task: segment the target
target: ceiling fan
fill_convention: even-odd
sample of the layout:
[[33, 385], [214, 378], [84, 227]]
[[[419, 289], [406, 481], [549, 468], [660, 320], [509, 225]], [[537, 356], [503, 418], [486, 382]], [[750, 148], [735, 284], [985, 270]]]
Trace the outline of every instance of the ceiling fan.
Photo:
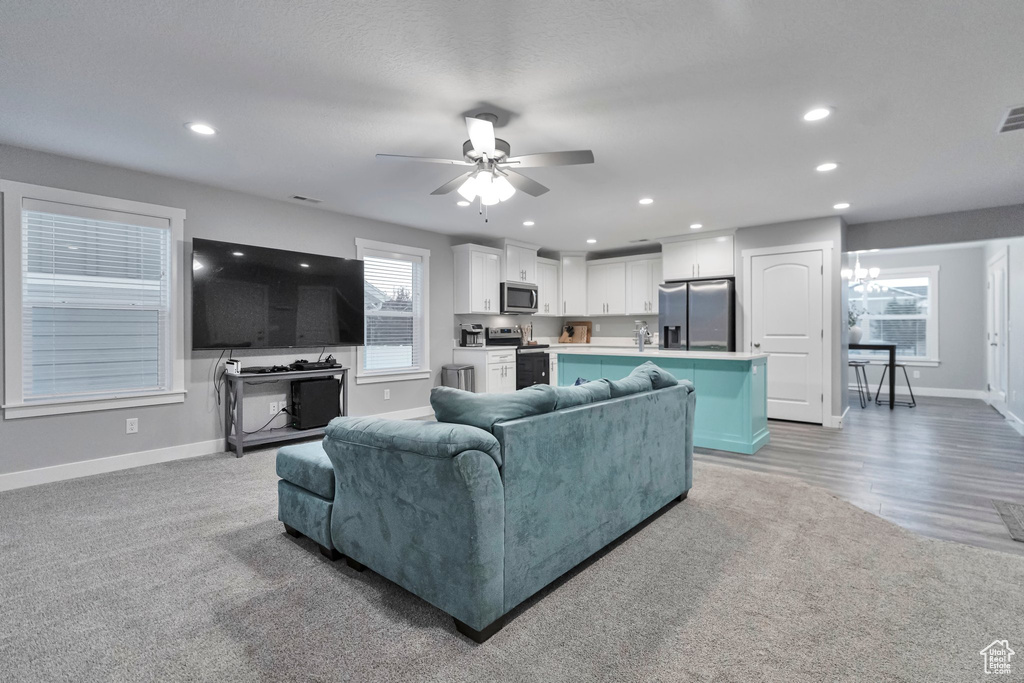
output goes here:
[[463, 145], [464, 159], [459, 160], [384, 154], [376, 155], [378, 159], [411, 161], [473, 167], [466, 172], [434, 190], [431, 195], [444, 195], [456, 190], [465, 200], [471, 202], [478, 198], [482, 207], [490, 206], [509, 199], [518, 189], [531, 196], [539, 196], [549, 191], [547, 187], [519, 173], [518, 169], [536, 167], [573, 165], [594, 163], [594, 156], [592, 150], [582, 150], [542, 153], [511, 157], [509, 143], [494, 136], [494, 126], [498, 118], [494, 114], [482, 113], [474, 117], [466, 117], [469, 138]]

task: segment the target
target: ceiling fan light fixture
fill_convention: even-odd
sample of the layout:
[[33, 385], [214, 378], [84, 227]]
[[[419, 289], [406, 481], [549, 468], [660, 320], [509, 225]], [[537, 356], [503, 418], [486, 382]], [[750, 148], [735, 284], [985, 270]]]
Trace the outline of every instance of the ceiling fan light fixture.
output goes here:
[[477, 197], [477, 179], [476, 175], [472, 175], [456, 190], [467, 202], [471, 202]]
[[498, 175], [493, 178], [492, 185], [496, 192], [499, 201], [505, 201], [509, 199], [514, 195], [516, 191], [506, 177], [502, 175]]

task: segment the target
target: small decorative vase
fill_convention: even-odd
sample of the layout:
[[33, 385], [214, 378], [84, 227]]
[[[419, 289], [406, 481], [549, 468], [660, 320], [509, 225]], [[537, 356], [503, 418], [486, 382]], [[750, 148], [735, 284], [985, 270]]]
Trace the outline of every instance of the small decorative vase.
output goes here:
[[863, 333], [862, 329], [855, 325], [849, 328], [848, 336], [848, 340], [849, 344], [855, 344], [859, 343], [862, 337]]

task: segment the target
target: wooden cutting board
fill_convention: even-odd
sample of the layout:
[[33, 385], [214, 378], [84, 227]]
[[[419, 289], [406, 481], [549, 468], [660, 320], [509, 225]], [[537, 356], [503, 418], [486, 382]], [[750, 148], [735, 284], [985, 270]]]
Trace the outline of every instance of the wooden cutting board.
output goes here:
[[[559, 339], [559, 343], [590, 343], [591, 335], [591, 321], [570, 321], [564, 326]], [[568, 333], [571, 328], [572, 334]]]

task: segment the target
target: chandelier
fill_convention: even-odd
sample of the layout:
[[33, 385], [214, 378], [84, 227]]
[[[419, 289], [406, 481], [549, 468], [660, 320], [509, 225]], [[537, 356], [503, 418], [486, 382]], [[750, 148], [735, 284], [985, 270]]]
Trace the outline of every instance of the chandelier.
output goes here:
[[858, 291], [866, 290], [870, 292], [887, 290], [889, 288], [880, 286], [875, 280], [880, 276], [880, 268], [876, 267], [868, 268], [863, 268], [859, 260], [859, 254], [857, 254], [855, 265], [853, 269], [846, 268], [841, 271], [842, 276], [847, 279], [853, 284], [858, 286]]

